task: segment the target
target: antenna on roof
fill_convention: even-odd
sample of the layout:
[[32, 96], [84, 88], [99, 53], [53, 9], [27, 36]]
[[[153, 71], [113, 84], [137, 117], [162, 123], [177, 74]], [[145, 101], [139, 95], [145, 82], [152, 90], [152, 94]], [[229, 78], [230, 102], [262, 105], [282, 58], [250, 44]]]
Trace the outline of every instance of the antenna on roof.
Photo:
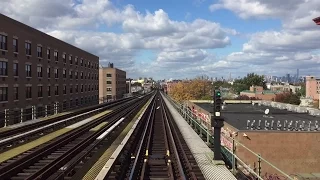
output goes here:
[[256, 129], [260, 130], [261, 128], [261, 120], [259, 120], [258, 124], [258, 128]]
[[277, 130], [281, 130], [281, 123], [279, 119], [277, 122]]
[[254, 125], [255, 121], [254, 119], [251, 124], [251, 130], [253, 130], [254, 129]]
[[275, 129], [274, 128], [274, 120], [272, 120], [271, 123], [271, 130]]

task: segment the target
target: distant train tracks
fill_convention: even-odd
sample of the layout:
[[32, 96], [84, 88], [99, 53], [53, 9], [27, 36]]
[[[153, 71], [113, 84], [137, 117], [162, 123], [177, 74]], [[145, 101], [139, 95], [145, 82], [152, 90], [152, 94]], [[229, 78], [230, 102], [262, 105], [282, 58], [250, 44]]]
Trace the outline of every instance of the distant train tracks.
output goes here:
[[[84, 125], [70, 131], [65, 134], [15, 157], [8, 160], [0, 164], [0, 179], [28, 179], [32, 180], [37, 179], [63, 179], [66, 177], [72, 177], [76, 170], [87, 161], [91, 157], [90, 154], [97, 149], [100, 145], [115, 138], [112, 134], [116, 131], [118, 127], [128, 123], [139, 110], [146, 102], [150, 98], [150, 94], [142, 98], [134, 99], [125, 103], [120, 107], [105, 115], [89, 122]], [[96, 131], [88, 131], [105, 121], [109, 122]]]
[[144, 118], [140, 123], [134, 134], [130, 139], [126, 146], [124, 151], [120, 154], [105, 178], [104, 179], [153, 179], [205, 179], [193, 156], [176, 125], [159, 92], [156, 97], [152, 103], [152, 105], [148, 110], [149, 115]]
[[126, 99], [121, 99], [117, 101], [112, 102], [87, 108], [68, 114], [53, 118], [48, 120], [44, 120], [31, 124], [27, 124], [27, 125], [11, 129], [0, 133], [0, 152], [10, 149], [45, 135], [56, 130], [75, 123], [83, 120], [89, 117], [97, 114], [108, 109], [114, 109], [118, 107], [123, 103], [130, 101], [133, 98], [124, 98]]

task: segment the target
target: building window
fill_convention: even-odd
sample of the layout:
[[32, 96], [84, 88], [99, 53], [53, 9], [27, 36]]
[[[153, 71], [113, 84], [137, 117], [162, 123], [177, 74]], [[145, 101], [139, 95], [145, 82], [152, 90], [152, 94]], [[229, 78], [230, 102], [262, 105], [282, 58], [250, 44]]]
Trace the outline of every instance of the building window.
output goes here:
[[73, 87], [74, 86], [70, 85], [70, 93], [73, 93]]
[[110, 73], [106, 74], [106, 77], [112, 77], [112, 74], [108, 74]]
[[55, 75], [55, 79], [56, 78], [60, 77], [58, 75], [58, 68], [55, 68], [55, 73], [54, 71]]
[[55, 61], [58, 61], [58, 51], [54, 51], [54, 57]]
[[8, 62], [2, 61], [0, 61], [0, 75], [5, 76], [9, 75], [8, 74], [8, 69], [7, 71], [8, 66]]
[[59, 95], [59, 88], [57, 84], [55, 87], [55, 95]]
[[80, 65], [83, 66], [83, 59], [80, 59]]
[[18, 76], [18, 63], [13, 63], [13, 74], [14, 76]]
[[18, 52], [18, 40], [17, 39], [13, 39], [13, 52]]
[[27, 99], [32, 98], [32, 87], [26, 87], [26, 97]]
[[67, 93], [67, 89], [66, 85], [64, 85], [63, 90], [63, 94], [66, 94]]
[[18, 87], [14, 87], [14, 100], [18, 100], [19, 98], [19, 96]]
[[52, 96], [51, 95], [51, 86], [47, 86], [47, 89], [48, 97]]
[[39, 77], [43, 77], [42, 70], [42, 66], [38, 66], [37, 69], [38, 78]]
[[42, 57], [42, 47], [41, 46], [37, 46], [37, 57], [43, 58]]
[[7, 50], [7, 36], [1, 35], [0, 36], [0, 49], [5, 50]]
[[112, 81], [106, 81], [107, 84], [112, 84]]
[[26, 55], [31, 55], [31, 43], [25, 42], [25, 45]]
[[72, 56], [70, 54], [69, 59], [70, 64], [73, 64]]
[[38, 86], [38, 97], [43, 97], [43, 95], [42, 86]]
[[76, 70], [75, 74], [75, 78], [78, 79], [78, 72]]
[[112, 88], [107, 88], [107, 91], [112, 91]]
[[73, 75], [72, 70], [69, 70], [69, 78], [72, 79], [73, 77]]
[[66, 62], [66, 54], [64, 54], [62, 55], [63, 61], [65, 64]]
[[79, 86], [77, 84], [75, 87], [75, 92], [78, 93], [79, 91]]
[[63, 69], [63, 78], [66, 78], [66, 69]]
[[81, 86], [81, 92], [85, 91], [84, 90], [84, 86], [82, 84]]
[[0, 102], [7, 101], [8, 101], [8, 87], [0, 87]]
[[47, 77], [50, 78], [51, 76], [50, 67], [47, 67]]
[[83, 73], [82, 71], [80, 75], [81, 79], [83, 79]]
[[28, 77], [32, 77], [31, 70], [31, 65], [27, 64], [25, 65], [26, 75]]
[[51, 50], [49, 49], [47, 49], [47, 59], [51, 59]]
[[90, 73], [88, 73], [88, 79], [90, 79]]
[[78, 65], [78, 59], [79, 58], [75, 57], [75, 65]]

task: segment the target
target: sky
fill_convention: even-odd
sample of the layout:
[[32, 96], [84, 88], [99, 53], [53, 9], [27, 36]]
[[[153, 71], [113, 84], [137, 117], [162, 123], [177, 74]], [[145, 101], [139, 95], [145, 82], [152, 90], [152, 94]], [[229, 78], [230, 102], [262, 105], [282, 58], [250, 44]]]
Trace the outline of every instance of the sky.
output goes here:
[[320, 16], [320, 0], [173, 0], [57, 0], [1, 0], [0, 14], [1, 13], [78, 47], [98, 56], [102, 67], [113, 61], [115, 67], [127, 71], [127, 77], [133, 78], [144, 77], [152, 77], [156, 79], [170, 79], [191, 78], [203, 75], [211, 77], [228, 78], [231, 72], [232, 77], [244, 76], [251, 71], [263, 75], [276, 75], [281, 76], [288, 73], [295, 74], [298, 68], [301, 75], [320, 75], [320, 26], [316, 26], [311, 19]]

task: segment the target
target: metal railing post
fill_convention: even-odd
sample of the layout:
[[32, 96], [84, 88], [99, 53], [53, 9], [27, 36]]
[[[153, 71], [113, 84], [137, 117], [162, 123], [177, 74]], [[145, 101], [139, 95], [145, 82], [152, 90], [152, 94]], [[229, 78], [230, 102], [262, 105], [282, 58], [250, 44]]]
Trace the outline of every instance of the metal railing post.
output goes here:
[[32, 119], [36, 119], [37, 117], [37, 109], [35, 105], [34, 108], [34, 118]]
[[235, 159], [236, 161], [235, 155], [236, 151], [235, 150], [235, 141], [233, 137], [232, 139], [232, 172], [235, 176], [236, 172], [236, 164]]
[[4, 116], [5, 120], [4, 123], [5, 121], [4, 127], [8, 126], [7, 125], [7, 113], [8, 109], [5, 109], [4, 112], [5, 112]]
[[20, 115], [20, 123], [24, 122], [23, 121], [23, 108], [21, 108]]
[[45, 116], [46, 118], [48, 114], [47, 109], [47, 105], [45, 105]]
[[32, 108], [31, 116], [32, 114], [32, 121], [34, 118], [34, 106], [32, 106], [31, 110]]
[[258, 175], [261, 176], [261, 156], [262, 155], [258, 154]]

